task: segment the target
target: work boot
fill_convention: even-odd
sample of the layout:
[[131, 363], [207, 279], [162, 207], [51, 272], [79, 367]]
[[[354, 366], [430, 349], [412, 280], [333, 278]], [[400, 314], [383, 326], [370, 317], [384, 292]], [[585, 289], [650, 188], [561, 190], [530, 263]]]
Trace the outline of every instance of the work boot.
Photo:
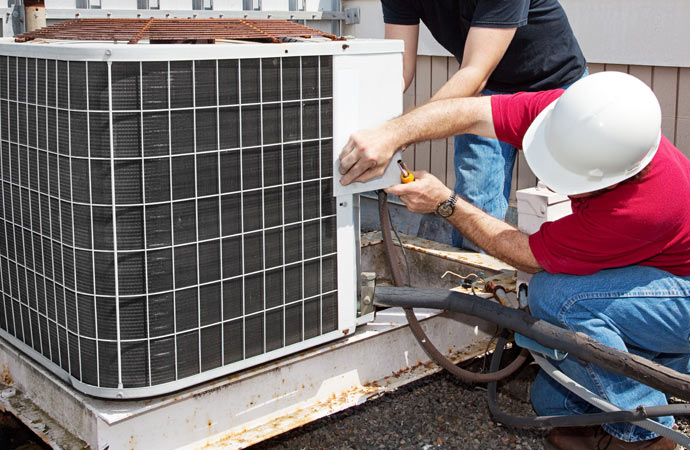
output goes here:
[[588, 427], [560, 427], [552, 429], [547, 436], [545, 443], [545, 447], [550, 450], [672, 450], [676, 449], [676, 443], [667, 438], [661, 436], [650, 440], [631, 442], [623, 441], [605, 432], [605, 430], [599, 426], [592, 426]]

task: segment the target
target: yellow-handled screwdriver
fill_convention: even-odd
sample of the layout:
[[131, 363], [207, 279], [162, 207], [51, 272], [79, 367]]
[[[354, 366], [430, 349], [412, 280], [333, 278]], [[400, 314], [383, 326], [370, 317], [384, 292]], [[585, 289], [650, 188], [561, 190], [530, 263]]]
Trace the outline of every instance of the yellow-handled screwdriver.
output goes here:
[[405, 162], [401, 160], [398, 160], [398, 165], [401, 171], [401, 181], [404, 185], [405, 184], [412, 182], [415, 180], [414, 174], [409, 170]]

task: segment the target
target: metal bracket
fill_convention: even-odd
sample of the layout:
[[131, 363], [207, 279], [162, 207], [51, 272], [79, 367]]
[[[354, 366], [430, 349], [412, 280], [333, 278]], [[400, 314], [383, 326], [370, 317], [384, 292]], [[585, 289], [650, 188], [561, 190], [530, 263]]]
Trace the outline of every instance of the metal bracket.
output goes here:
[[375, 311], [375, 308], [373, 302], [376, 280], [376, 274], [373, 272], [361, 272], [361, 282], [359, 308], [359, 315], [363, 316]]
[[360, 8], [348, 8], [344, 10], [345, 14], [345, 24], [359, 24], [360, 22]]

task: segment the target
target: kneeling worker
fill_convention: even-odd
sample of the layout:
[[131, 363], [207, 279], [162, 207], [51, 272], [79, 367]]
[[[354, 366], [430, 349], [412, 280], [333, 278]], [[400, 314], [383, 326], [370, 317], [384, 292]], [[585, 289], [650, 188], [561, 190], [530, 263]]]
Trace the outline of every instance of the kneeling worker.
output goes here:
[[[582, 332], [610, 347], [640, 355], [683, 373], [690, 373], [690, 161], [660, 133], [661, 117], [659, 103], [649, 87], [630, 75], [607, 71], [579, 80], [570, 89], [475, 98], [448, 99], [426, 104], [373, 130], [354, 133], [340, 154], [341, 182], [362, 181], [382, 173], [396, 149], [410, 143], [465, 133], [495, 138], [523, 149], [530, 168], [551, 190], [570, 196], [573, 214], [546, 224], [530, 236], [470, 205], [428, 172], [416, 172], [416, 182], [393, 186], [386, 191], [399, 196], [411, 211], [421, 213], [437, 212], [482, 249], [520, 269], [536, 274], [529, 285], [529, 304], [532, 315], [567, 329]], [[556, 449], [674, 449], [674, 442], [627, 422], [586, 428], [555, 428], [549, 434], [546, 441]], [[560, 364], [561, 371], [622, 409], [667, 404], [663, 393], [569, 357]], [[558, 415], [590, 413], [595, 409], [540, 372], [532, 389], [532, 404], [539, 415]], [[657, 419], [667, 427], [673, 424], [672, 416]]]

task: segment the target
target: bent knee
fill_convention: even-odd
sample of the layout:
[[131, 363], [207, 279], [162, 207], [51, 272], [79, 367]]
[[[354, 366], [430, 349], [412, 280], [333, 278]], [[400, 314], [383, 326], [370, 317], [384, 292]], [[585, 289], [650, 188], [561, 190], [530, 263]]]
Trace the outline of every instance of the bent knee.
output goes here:
[[531, 314], [535, 317], [546, 320], [555, 319], [559, 308], [557, 306], [565, 300], [559, 288], [559, 281], [560, 275], [551, 274], [545, 271], [541, 271], [533, 275], [529, 283], [528, 292], [528, 302]]

